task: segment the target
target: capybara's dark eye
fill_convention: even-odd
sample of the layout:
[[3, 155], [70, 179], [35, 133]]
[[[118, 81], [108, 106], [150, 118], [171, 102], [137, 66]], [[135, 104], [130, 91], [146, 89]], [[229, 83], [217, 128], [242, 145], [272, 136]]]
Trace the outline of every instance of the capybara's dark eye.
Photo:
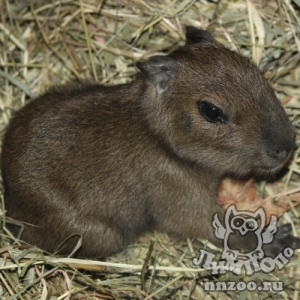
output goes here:
[[220, 122], [222, 123], [226, 123], [227, 121], [227, 117], [223, 114], [222, 110], [213, 104], [209, 102], [203, 101], [198, 101], [197, 104], [200, 114], [208, 121], [214, 123]]

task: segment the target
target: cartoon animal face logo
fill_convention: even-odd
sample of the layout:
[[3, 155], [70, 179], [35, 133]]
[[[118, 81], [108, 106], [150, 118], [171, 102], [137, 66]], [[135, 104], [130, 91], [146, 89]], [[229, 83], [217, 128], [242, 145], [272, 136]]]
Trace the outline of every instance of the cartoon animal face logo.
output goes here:
[[[255, 260], [263, 258], [264, 254], [262, 249], [262, 245], [272, 242], [273, 236], [277, 230], [276, 224], [277, 220], [276, 216], [272, 216], [268, 227], [265, 231], [266, 221], [266, 213], [262, 207], [258, 208], [255, 212], [243, 211], [237, 211], [235, 205], [232, 205], [227, 208], [224, 218], [225, 228], [220, 221], [217, 214], [214, 215], [212, 224], [216, 238], [223, 240], [224, 249], [221, 257], [228, 260], [234, 260], [238, 257], [245, 259]], [[231, 240], [238, 237], [239, 239], [248, 238], [249, 234], [251, 234], [251, 239], [256, 238], [256, 246], [246, 253], [242, 253], [238, 250], [231, 247]]]
[[230, 227], [235, 230], [238, 230], [242, 236], [246, 235], [249, 231], [256, 231], [258, 228], [258, 222], [254, 219], [247, 219], [241, 216], [235, 216], [231, 221]]

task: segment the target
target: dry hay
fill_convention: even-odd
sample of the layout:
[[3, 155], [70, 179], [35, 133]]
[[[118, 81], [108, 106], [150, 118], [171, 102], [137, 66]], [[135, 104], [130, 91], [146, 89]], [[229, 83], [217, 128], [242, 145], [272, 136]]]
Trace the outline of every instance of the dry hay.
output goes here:
[[[114, 84], [128, 82], [134, 79], [137, 70], [134, 63], [153, 54], [166, 53], [184, 43], [184, 26], [189, 25], [209, 29], [221, 42], [251, 58], [258, 63], [275, 89], [297, 129], [299, 146], [300, 120], [300, 63], [300, 25], [299, 0], [242, 1], [210, 1], [204, 0], [164, 1], [122, 0], [117, 1], [73, 0], [33, 0], [29, 1], [3, 0], [0, 4], [0, 115], [0, 128], [2, 133], [12, 113], [49, 86], [72, 80], [90, 79], [105, 84]], [[252, 276], [224, 274], [218, 280], [242, 281], [253, 280], [259, 284], [265, 281], [283, 281], [285, 288], [282, 292], [258, 291], [224, 292], [204, 291], [203, 282], [217, 280], [204, 270], [197, 270], [192, 264], [192, 259], [203, 245], [198, 241], [179, 241], [159, 233], [148, 234], [122, 252], [101, 262], [46, 256], [36, 248], [22, 248], [19, 242], [10, 237], [2, 221], [0, 252], [1, 256], [0, 279], [0, 299], [213, 299], [258, 298], [271, 297], [275, 299], [297, 299], [299, 287], [300, 260], [296, 258], [283, 270], [271, 274], [257, 273]], [[282, 180], [287, 189], [299, 187], [299, 148], [288, 172]], [[293, 223], [295, 229], [299, 228], [298, 213], [295, 209], [281, 219]]]

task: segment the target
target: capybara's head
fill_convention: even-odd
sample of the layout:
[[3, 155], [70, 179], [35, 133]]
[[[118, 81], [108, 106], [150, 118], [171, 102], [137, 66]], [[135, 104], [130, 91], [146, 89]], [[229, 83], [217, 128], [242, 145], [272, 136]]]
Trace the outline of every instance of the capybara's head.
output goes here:
[[147, 113], [150, 126], [155, 134], [160, 135], [180, 158], [193, 162], [199, 166], [221, 175], [230, 174], [242, 176], [252, 172], [259, 174], [274, 173], [282, 168], [293, 152], [295, 140], [295, 131], [293, 126], [271, 87], [258, 68], [248, 59], [228, 49], [214, 39], [208, 32], [188, 26], [186, 35], [188, 44], [167, 56], [154, 56], [147, 61], [138, 65], [144, 76], [147, 86], [148, 97], [143, 104]]

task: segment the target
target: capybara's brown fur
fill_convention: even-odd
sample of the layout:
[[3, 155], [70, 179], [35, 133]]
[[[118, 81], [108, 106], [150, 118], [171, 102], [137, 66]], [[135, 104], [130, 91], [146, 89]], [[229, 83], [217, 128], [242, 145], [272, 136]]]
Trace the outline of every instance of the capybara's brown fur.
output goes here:
[[[222, 210], [215, 202], [220, 181], [225, 176], [243, 176], [249, 174], [274, 174], [284, 166], [293, 152], [295, 137], [294, 129], [272, 89], [256, 66], [247, 59], [221, 45], [208, 32], [187, 27], [187, 45], [166, 56], [155, 56], [138, 66], [142, 74], [134, 83], [108, 87], [94, 84], [72, 84], [53, 88], [28, 104], [16, 113], [8, 126], [3, 143], [2, 166], [6, 190], [5, 198], [8, 216], [26, 223], [23, 239], [44, 249], [53, 252], [64, 239], [75, 233], [82, 235], [84, 243], [77, 253], [81, 256], [101, 257], [117, 252], [133, 241], [143, 232], [156, 229], [186, 237], [198, 237], [216, 242], [211, 224], [213, 214]], [[68, 253], [74, 245], [71, 241], [60, 253]]]

